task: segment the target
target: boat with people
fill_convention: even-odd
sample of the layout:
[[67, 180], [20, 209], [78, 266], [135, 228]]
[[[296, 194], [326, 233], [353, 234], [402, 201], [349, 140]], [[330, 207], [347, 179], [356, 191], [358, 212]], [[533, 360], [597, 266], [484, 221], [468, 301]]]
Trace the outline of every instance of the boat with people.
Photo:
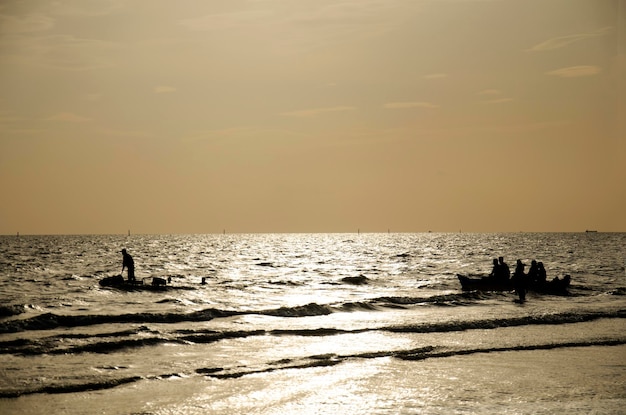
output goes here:
[[[458, 279], [461, 284], [462, 290], [467, 291], [512, 291], [516, 288], [513, 279], [499, 280], [492, 277], [483, 277], [473, 278], [465, 275], [457, 274]], [[553, 280], [542, 282], [533, 282], [527, 285], [526, 290], [542, 294], [561, 295], [569, 295], [568, 289], [570, 285], [571, 281], [570, 275], [566, 275], [562, 278], [555, 277]]]
[[[125, 291], [165, 291], [179, 289], [194, 289], [193, 287], [185, 286], [171, 286], [171, 277], [166, 279], [159, 277], [150, 277], [139, 280], [125, 280], [122, 275], [115, 275], [113, 276], [105, 277], [99, 281], [99, 286], [107, 288], [112, 288]], [[148, 283], [144, 280], [152, 280]]]

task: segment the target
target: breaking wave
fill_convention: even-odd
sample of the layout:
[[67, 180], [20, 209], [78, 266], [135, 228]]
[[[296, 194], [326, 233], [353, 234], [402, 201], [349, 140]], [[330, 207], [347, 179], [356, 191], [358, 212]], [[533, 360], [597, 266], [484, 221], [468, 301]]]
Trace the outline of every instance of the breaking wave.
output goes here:
[[594, 321], [600, 319], [613, 319], [626, 318], [626, 309], [612, 312], [564, 313], [548, 315], [486, 319], [471, 321], [452, 321], [355, 329], [351, 330], [334, 328], [253, 330], [194, 330], [190, 329], [176, 330], [165, 333], [143, 326], [121, 331], [92, 334], [62, 334], [34, 339], [17, 339], [0, 342], [0, 354], [9, 354], [27, 356], [45, 354], [54, 355], [82, 353], [111, 353], [126, 349], [147, 347], [166, 343], [175, 344], [204, 344], [217, 342], [225, 339], [244, 338], [256, 336], [297, 336], [320, 337], [376, 331], [399, 333], [441, 333], [480, 329], [485, 330], [509, 327], [570, 324]]

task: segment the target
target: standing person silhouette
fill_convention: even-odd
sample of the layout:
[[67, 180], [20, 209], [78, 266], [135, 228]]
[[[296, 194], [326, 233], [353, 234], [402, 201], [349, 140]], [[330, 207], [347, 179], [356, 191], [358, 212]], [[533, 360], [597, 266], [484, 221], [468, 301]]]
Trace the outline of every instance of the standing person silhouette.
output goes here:
[[527, 286], [526, 279], [527, 277], [525, 273], [524, 274], [525, 265], [519, 258], [516, 264], [516, 268], [514, 272], [513, 279], [513, 283], [515, 290], [519, 297], [519, 302], [524, 302], [526, 298], [526, 292]]
[[128, 277], [128, 281], [131, 282], [135, 282], [134, 267], [134, 263], [133, 259], [131, 255], [127, 253], [126, 249], [122, 249], [121, 252], [123, 256], [122, 273], [122, 275], [125, 268], [127, 269]]
[[536, 260], [531, 260], [531, 265], [529, 271], [527, 275], [527, 283], [531, 285], [536, 284], [539, 276], [539, 272], [538, 265]]

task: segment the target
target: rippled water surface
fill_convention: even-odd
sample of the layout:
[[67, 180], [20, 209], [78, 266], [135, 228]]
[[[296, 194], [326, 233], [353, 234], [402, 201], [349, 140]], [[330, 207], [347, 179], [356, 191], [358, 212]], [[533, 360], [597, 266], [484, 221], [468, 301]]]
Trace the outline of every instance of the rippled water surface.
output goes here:
[[[7, 411], [41, 413], [60, 407], [66, 413], [90, 413], [78, 402], [88, 402], [101, 413], [551, 413], [555, 411], [616, 413], [626, 403], [624, 354], [626, 305], [625, 234], [308, 234], [80, 236], [0, 236], [0, 403]], [[485, 275], [490, 271], [492, 258], [503, 255], [513, 270], [515, 259], [544, 261], [549, 279], [571, 274], [572, 284], [566, 297], [530, 293], [526, 304], [515, 304], [513, 292], [462, 292], [456, 274]], [[122, 247], [134, 256], [137, 278], [150, 284], [152, 277], [172, 278], [163, 291], [102, 288], [97, 281], [120, 273]], [[599, 380], [592, 397], [570, 395], [584, 384], [576, 369], [566, 370], [557, 363], [564, 357], [600, 378], [623, 383], [612, 390]], [[531, 357], [546, 373], [540, 385], [527, 380], [520, 362]], [[571, 399], [572, 405], [559, 407], [554, 399]], [[107, 402], [105, 394], [115, 394], [118, 404]], [[543, 389], [553, 387], [554, 397]], [[476, 383], [487, 385], [474, 391]], [[474, 400], [481, 406], [467, 405]]]

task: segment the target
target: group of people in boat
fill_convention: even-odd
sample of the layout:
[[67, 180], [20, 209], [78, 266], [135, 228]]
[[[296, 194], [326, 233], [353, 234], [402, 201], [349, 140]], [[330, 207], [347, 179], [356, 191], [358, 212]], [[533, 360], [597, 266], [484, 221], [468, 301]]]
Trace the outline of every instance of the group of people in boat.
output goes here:
[[527, 290], [530, 288], [542, 290], [551, 289], [556, 289], [569, 286], [570, 276], [566, 275], [561, 281], [557, 276], [551, 281], [547, 281], [547, 274], [543, 262], [539, 262], [532, 260], [528, 273], [525, 272], [526, 264], [520, 259], [517, 260], [515, 269], [512, 275], [509, 267], [502, 256], [497, 259], [493, 259], [493, 268], [488, 278], [498, 282], [507, 283], [511, 283], [517, 294], [521, 302], [525, 301]]
[[512, 276], [508, 265], [502, 256], [497, 259], [493, 258], [493, 267], [489, 277], [497, 281], [508, 282], [509, 280], [512, 282], [520, 301], [525, 301], [526, 293], [529, 286], [541, 286], [546, 284], [547, 280], [547, 274], [543, 262], [539, 262], [532, 260], [528, 273], [525, 273], [525, 265], [520, 258], [516, 262], [516, 266]]
[[498, 258], [493, 258], [493, 267], [489, 277], [498, 281], [508, 281], [511, 277], [510, 273], [510, 269], [508, 265], [504, 262], [504, 258], [501, 256]]
[[[547, 280], [547, 274], [543, 262], [538, 262], [532, 259], [530, 268], [527, 274], [524, 272], [526, 264], [524, 264], [519, 258], [516, 263], [516, 267], [513, 275], [513, 279], [519, 278], [523, 278], [530, 284], [544, 284]], [[493, 267], [489, 277], [499, 281], [508, 281], [511, 277], [510, 269], [507, 263], [505, 262], [503, 257], [496, 258], [493, 259]]]

